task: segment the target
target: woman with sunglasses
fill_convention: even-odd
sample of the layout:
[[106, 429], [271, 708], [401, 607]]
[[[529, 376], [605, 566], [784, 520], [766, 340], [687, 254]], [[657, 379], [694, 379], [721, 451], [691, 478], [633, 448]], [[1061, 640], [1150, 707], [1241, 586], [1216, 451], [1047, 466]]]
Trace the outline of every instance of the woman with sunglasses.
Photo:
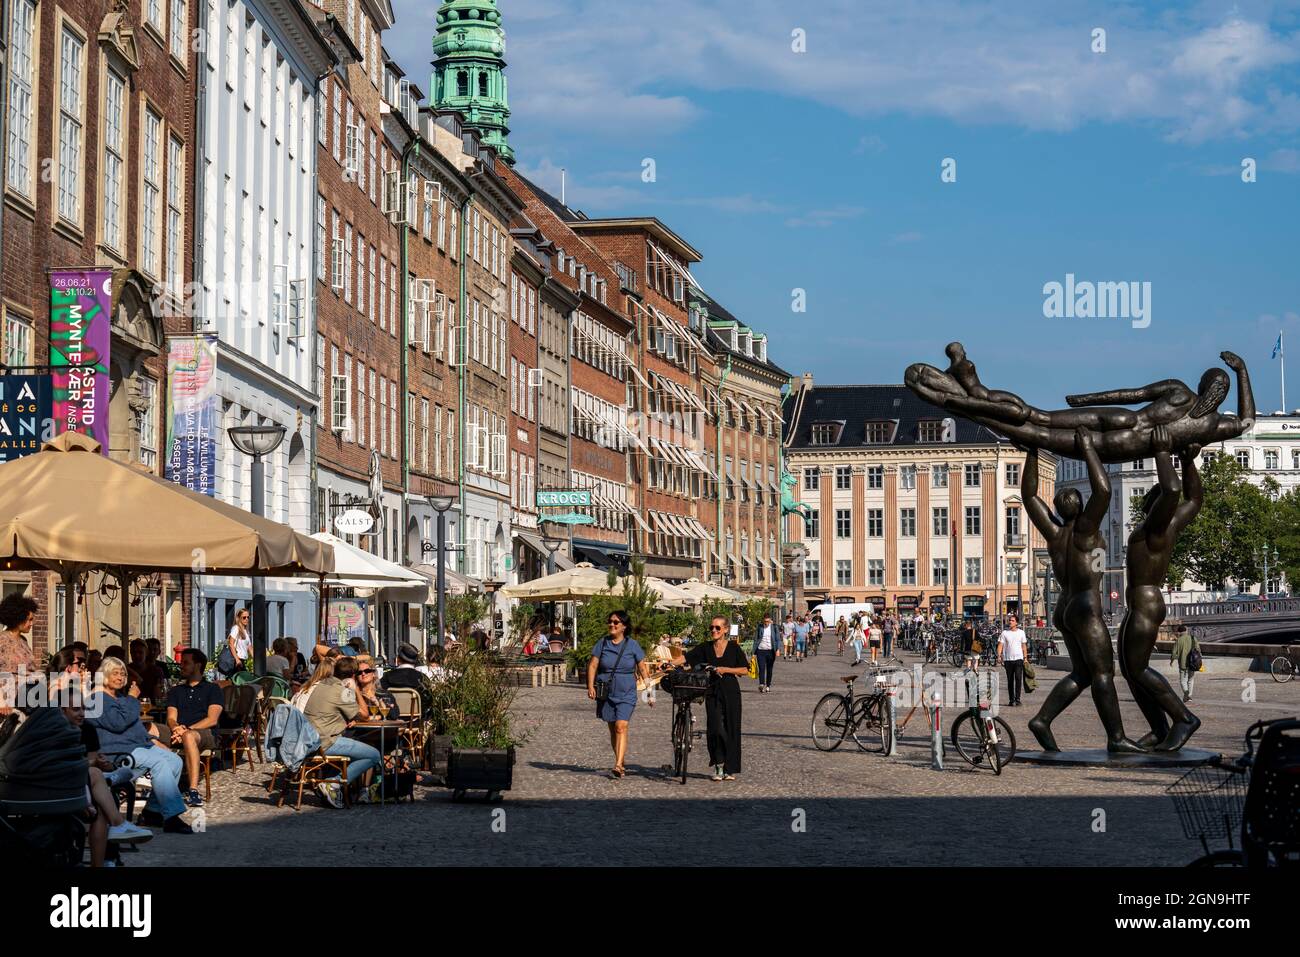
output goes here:
[[362, 721], [396, 719], [398, 710], [396, 702], [388, 692], [379, 690], [378, 674], [374, 659], [370, 654], [356, 656], [357, 669], [354, 684], [358, 707], [358, 720]]
[[608, 724], [611, 745], [615, 758], [612, 774], [616, 780], [625, 776], [624, 762], [628, 744], [628, 723], [636, 705], [638, 676], [648, 681], [649, 669], [645, 661], [645, 652], [633, 637], [630, 619], [626, 611], [611, 611], [607, 624], [609, 634], [596, 643], [587, 670], [588, 699], [597, 700], [596, 681], [605, 682], [609, 692], [605, 698], [597, 701], [597, 716]]
[[741, 769], [741, 695], [738, 676], [749, 674], [749, 662], [738, 642], [730, 641], [730, 623], [724, 616], [714, 616], [710, 626], [711, 641], [694, 647], [675, 663], [694, 667], [704, 665], [712, 668], [718, 677], [706, 699], [706, 736], [710, 762], [714, 767], [713, 781], [733, 781]]
[[222, 677], [229, 679], [233, 674], [246, 668], [246, 663], [252, 652], [252, 639], [249, 632], [250, 622], [250, 613], [248, 609], [240, 609], [235, 616], [235, 620], [228, 635], [227, 642], [228, 647], [236, 663], [236, 667], [228, 673], [218, 670]]

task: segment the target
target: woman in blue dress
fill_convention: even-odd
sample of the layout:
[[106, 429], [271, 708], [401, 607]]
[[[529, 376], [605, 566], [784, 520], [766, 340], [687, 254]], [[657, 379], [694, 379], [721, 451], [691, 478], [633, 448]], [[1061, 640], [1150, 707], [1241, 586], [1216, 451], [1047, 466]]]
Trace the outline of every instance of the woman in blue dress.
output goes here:
[[608, 724], [611, 744], [616, 760], [611, 774], [617, 779], [625, 775], [624, 761], [628, 742], [628, 723], [637, 702], [637, 677], [648, 678], [648, 666], [645, 662], [645, 652], [633, 637], [630, 619], [625, 611], [613, 611], [607, 622], [609, 633], [595, 645], [587, 670], [588, 697], [597, 701], [596, 681], [608, 682], [608, 696], [597, 703], [597, 716]]

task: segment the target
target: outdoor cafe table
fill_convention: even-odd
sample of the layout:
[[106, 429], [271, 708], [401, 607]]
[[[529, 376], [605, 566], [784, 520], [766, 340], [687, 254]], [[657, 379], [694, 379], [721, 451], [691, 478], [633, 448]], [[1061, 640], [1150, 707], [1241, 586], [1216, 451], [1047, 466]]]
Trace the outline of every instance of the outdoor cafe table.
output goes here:
[[354, 739], [365, 742], [366, 732], [378, 730], [380, 742], [378, 748], [381, 754], [380, 774], [381, 798], [381, 804], [386, 803], [386, 790], [384, 765], [382, 759], [386, 754], [385, 742], [386, 734], [389, 729], [399, 730], [407, 726], [404, 721], [383, 720], [359, 722], [351, 727]]

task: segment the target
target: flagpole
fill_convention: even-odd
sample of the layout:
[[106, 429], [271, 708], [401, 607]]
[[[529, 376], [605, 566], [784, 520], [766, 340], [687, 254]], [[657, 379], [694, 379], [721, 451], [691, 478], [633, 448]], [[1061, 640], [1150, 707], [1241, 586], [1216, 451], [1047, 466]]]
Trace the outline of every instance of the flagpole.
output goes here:
[[1285, 357], [1283, 337], [1283, 332], [1279, 331], [1279, 357], [1281, 361], [1281, 400], [1282, 406], [1280, 411], [1284, 414], [1287, 412], [1285, 385]]

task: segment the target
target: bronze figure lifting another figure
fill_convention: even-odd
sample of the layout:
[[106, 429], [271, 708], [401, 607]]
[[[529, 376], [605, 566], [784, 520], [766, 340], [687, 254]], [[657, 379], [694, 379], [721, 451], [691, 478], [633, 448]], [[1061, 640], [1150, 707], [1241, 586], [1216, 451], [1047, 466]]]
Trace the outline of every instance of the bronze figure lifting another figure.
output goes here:
[[[1022, 495], [1031, 520], [1045, 538], [1061, 592], [1052, 623], [1062, 633], [1071, 661], [1071, 673], [1057, 684], [1029, 726], [1046, 752], [1058, 750], [1051, 728], [1052, 720], [1086, 689], [1090, 689], [1112, 753], [1179, 750], [1201, 724], [1149, 663], [1166, 612], [1162, 592], [1176, 538], [1201, 509], [1202, 491], [1194, 460], [1203, 445], [1238, 437], [1254, 423], [1255, 407], [1247, 369], [1239, 356], [1225, 350], [1220, 357], [1237, 375], [1238, 414], [1218, 412], [1232, 381], [1220, 368], [1205, 371], [1196, 390], [1173, 378], [1135, 389], [1122, 389], [1067, 397], [1069, 409], [1048, 412], [1032, 407], [1012, 393], [986, 389], [960, 343], [954, 342], [945, 349], [951, 363], [946, 371], [920, 362], [906, 369], [905, 382], [917, 396], [1003, 434], [1028, 453], [1022, 478]], [[1159, 482], [1142, 501], [1142, 518], [1128, 539], [1126, 613], [1119, 637], [1120, 667], [1151, 730], [1136, 743], [1125, 737], [1114, 681], [1114, 655], [1103, 617], [1099, 586], [1106, 564], [1100, 525], [1110, 505], [1111, 490], [1103, 464], [1146, 458], [1155, 458]], [[1086, 461], [1092, 492], [1086, 506], [1078, 492], [1067, 488], [1055, 494], [1056, 514], [1037, 496], [1039, 450]], [[1171, 458], [1175, 452], [1181, 461], [1181, 480]], [[1118, 406], [1147, 403], [1135, 410]]]

